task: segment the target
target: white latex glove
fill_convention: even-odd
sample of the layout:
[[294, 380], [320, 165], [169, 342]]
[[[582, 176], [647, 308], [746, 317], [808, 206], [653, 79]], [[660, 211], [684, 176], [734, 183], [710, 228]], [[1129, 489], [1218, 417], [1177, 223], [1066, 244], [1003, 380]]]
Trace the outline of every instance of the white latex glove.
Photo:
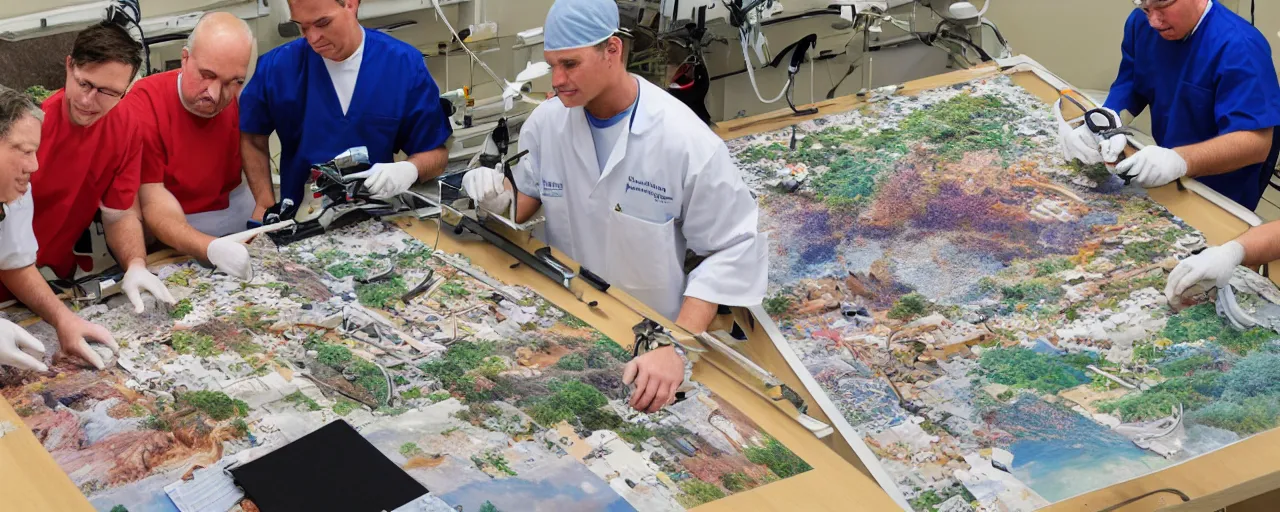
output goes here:
[[1170, 274], [1165, 291], [1166, 297], [1172, 305], [1189, 289], [1198, 284], [1207, 288], [1228, 286], [1236, 267], [1242, 263], [1245, 257], [1245, 249], [1239, 242], [1231, 241], [1221, 246], [1209, 248], [1198, 254], [1183, 260]]
[[504, 175], [498, 170], [486, 167], [480, 167], [470, 171], [464, 176], [462, 184], [467, 194], [486, 210], [500, 213], [506, 211], [513, 197], [511, 191], [506, 188]]
[[43, 344], [21, 327], [7, 320], [0, 319], [0, 366], [10, 366], [20, 369], [44, 372], [49, 369], [40, 359], [28, 353], [29, 352], [43, 356], [44, 352]]
[[249, 254], [246, 247], [242, 244], [232, 240], [220, 238], [210, 243], [207, 249], [207, 255], [210, 262], [219, 270], [231, 276], [244, 281], [252, 280], [253, 273]]
[[[1059, 125], [1061, 142], [1066, 160], [1078, 160], [1087, 165], [1101, 164], [1108, 162], [1116, 162], [1127, 143], [1127, 138], [1122, 134], [1114, 135], [1100, 144], [1098, 136], [1091, 131], [1086, 123], [1074, 128], [1064, 121], [1060, 121]], [[1121, 117], [1112, 110], [1103, 108], [1104, 113], [1111, 117], [1116, 126], [1121, 126]]]
[[1116, 168], [1117, 174], [1132, 176], [1132, 182], [1147, 189], [1165, 185], [1186, 175], [1188, 168], [1188, 164], [1176, 151], [1156, 146], [1147, 146], [1131, 157], [1119, 163]]
[[407, 161], [375, 164], [369, 171], [370, 177], [363, 183], [373, 199], [384, 200], [397, 196], [409, 190], [417, 181], [419, 176], [417, 167], [411, 162]]
[[145, 291], [150, 293], [158, 300], [171, 305], [177, 302], [171, 295], [161, 280], [153, 274], [143, 264], [134, 264], [125, 274], [122, 281], [121, 287], [133, 305], [136, 315], [144, 312], [145, 308], [141, 298], [141, 292]]
[[1104, 163], [1115, 163], [1119, 161], [1124, 151], [1128, 146], [1128, 139], [1126, 135], [1122, 134], [1117, 134], [1108, 139], [1102, 140], [1099, 144], [1099, 149]]
[[1068, 161], [1077, 160], [1087, 165], [1091, 165], [1103, 163], [1103, 156], [1099, 149], [1099, 144], [1096, 137], [1087, 126], [1083, 125], [1073, 129], [1068, 125], [1064, 124], [1060, 129], [1060, 137], [1064, 153], [1064, 158]]

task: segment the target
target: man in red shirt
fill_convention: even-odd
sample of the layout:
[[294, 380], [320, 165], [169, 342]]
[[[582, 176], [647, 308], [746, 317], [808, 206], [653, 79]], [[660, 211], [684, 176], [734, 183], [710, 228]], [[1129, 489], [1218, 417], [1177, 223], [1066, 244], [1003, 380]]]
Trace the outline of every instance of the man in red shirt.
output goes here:
[[121, 105], [138, 123], [143, 143], [139, 199], [146, 229], [164, 244], [213, 265], [232, 276], [246, 280], [252, 277], [248, 251], [242, 244], [215, 238], [244, 230], [256, 204], [250, 190], [242, 183], [238, 97], [247, 75], [255, 40], [246, 22], [229, 13], [215, 12], [201, 17], [183, 49], [180, 69], [139, 79]]
[[[36, 211], [33, 227], [39, 244], [37, 266], [49, 267], [58, 277], [71, 278], [76, 270], [75, 243], [100, 211], [107, 243], [116, 260], [125, 271], [120, 285], [139, 314], [145, 310], [140, 292], [147, 291], [160, 300], [171, 304], [175, 302], [161, 281], [146, 268], [141, 216], [135, 202], [139, 185], [141, 145], [136, 125], [126, 112], [114, 111], [141, 65], [141, 47], [123, 27], [104, 21], [80, 32], [67, 59], [65, 88], [55, 93], [42, 106], [45, 116], [38, 159], [43, 172], [36, 173], [31, 180]], [[9, 287], [18, 295], [32, 292]]]
[[[30, 201], [31, 236], [18, 236], [27, 226], [6, 226], [16, 237], [4, 249], [13, 252], [0, 270], [0, 301], [15, 298], [55, 328], [62, 350], [83, 359], [100, 370], [104, 361], [86, 342], [92, 339], [115, 350], [119, 347], [106, 329], [88, 322], [71, 312], [55, 295], [37, 268], [45, 265], [64, 278], [72, 275], [75, 266], [74, 243], [101, 210], [110, 248], [127, 269], [122, 285], [138, 312], [142, 312], [141, 289], [173, 302], [160, 280], [146, 270], [139, 217], [133, 204], [138, 182], [139, 143], [134, 125], [124, 115], [108, 115], [125, 92], [141, 64], [141, 47], [123, 28], [105, 22], [80, 32], [66, 61], [66, 87], [42, 104], [43, 124], [35, 125], [30, 118], [15, 120], [4, 140], [24, 159], [32, 152], [43, 172], [23, 173], [15, 182], [15, 190], [29, 196], [14, 203], [21, 214], [23, 201]], [[14, 223], [27, 216], [16, 215]]]

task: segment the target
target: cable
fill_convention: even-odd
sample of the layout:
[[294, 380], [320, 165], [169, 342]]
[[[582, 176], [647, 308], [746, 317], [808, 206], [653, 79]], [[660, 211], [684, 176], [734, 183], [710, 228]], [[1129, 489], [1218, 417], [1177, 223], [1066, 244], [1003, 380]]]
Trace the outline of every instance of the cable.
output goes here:
[[1192, 499], [1186, 494], [1180, 490], [1169, 488], [1152, 491], [1132, 498], [1131, 498], [1120, 503], [1100, 510], [1099, 512], [1113, 512], [1128, 505], [1157, 494], [1166, 493], [1177, 495], [1183, 502], [1188, 502]]
[[744, 29], [741, 33], [741, 45], [743, 52], [744, 61], [751, 85], [758, 99], [765, 104], [772, 104], [780, 101], [791, 87], [793, 78], [789, 78], [787, 82], [778, 96], [771, 100], [766, 100], [760, 92], [754, 71], [754, 67], [749, 55], [748, 46], [748, 37], [747, 33]]
[[989, 21], [990, 20], [983, 19], [982, 24], [992, 29], [997, 38], [1001, 45], [1007, 49], [1009, 46], [1007, 41], [996, 25]]
[[474, 61], [480, 64], [483, 70], [493, 79], [496, 86], [505, 91], [507, 87], [507, 81], [501, 78], [481, 59], [473, 52], [469, 48], [463, 41], [464, 38], [459, 36], [458, 31], [452, 26], [440, 5], [439, 0], [430, 0], [439, 17], [451, 33], [457, 40], [459, 44]]
[[1251, 0], [1250, 15], [1251, 13], [1251, 25], [1256, 26], [1256, 0]]

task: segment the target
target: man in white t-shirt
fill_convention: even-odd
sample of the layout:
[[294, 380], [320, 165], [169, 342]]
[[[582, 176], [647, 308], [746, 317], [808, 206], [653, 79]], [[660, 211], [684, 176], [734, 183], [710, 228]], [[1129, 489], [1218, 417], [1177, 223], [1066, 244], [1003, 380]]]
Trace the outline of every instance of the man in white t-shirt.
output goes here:
[[[0, 284], [8, 288], [16, 298], [57, 329], [62, 348], [69, 354], [81, 357], [100, 370], [103, 366], [101, 357], [88, 346], [86, 338], [98, 341], [117, 351], [117, 344], [106, 329], [83, 320], [59, 301], [35, 266], [38, 244], [32, 227], [35, 209], [30, 186], [31, 176], [39, 169], [36, 155], [40, 144], [43, 112], [22, 93], [0, 86]], [[21, 327], [5, 319], [0, 319], [0, 364], [28, 370], [47, 371], [47, 367], [41, 360], [44, 354], [44, 346]]]

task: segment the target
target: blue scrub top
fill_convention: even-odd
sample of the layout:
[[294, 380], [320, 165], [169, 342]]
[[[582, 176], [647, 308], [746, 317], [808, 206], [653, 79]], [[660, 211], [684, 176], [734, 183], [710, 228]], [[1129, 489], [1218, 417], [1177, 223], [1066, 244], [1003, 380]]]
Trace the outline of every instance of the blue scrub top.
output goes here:
[[[1141, 9], [1135, 9], [1126, 23], [1122, 63], [1105, 105], [1116, 111], [1126, 110], [1136, 116], [1149, 106], [1152, 110], [1154, 139], [1161, 147], [1174, 148], [1200, 143], [1228, 133], [1280, 127], [1280, 85], [1267, 39], [1245, 20], [1221, 5], [1214, 5], [1194, 34], [1184, 41], [1166, 41], [1149, 24]], [[1280, 130], [1276, 131], [1267, 162], [1224, 174], [1197, 178], [1201, 182], [1251, 210], [1257, 207], [1268, 179], [1280, 152]]]
[[312, 165], [327, 162], [351, 147], [367, 146], [371, 163], [392, 163], [397, 150], [410, 155], [442, 147], [453, 131], [441, 106], [438, 87], [428, 71], [421, 53], [410, 45], [383, 33], [365, 29], [365, 48], [353, 95], [346, 116], [342, 111], [337, 94], [321, 56], [314, 52], [304, 39], [298, 39], [271, 50], [260, 58], [254, 75], [244, 89], [240, 99], [240, 127], [242, 132], [256, 134], [278, 133], [282, 148], [280, 167], [282, 196], [300, 204]]

